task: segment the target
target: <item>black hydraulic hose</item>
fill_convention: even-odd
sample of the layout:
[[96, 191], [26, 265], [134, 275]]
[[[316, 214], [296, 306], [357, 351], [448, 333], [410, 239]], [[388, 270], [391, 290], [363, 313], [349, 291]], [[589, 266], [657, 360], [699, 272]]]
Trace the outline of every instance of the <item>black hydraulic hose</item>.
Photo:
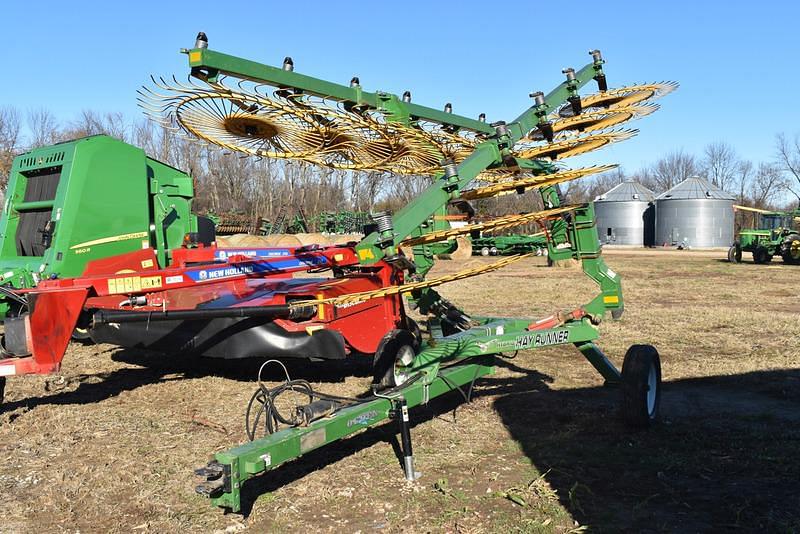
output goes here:
[[253, 317], [258, 317], [270, 319], [308, 319], [316, 313], [316, 306], [292, 307], [285, 305], [278, 305], [216, 308], [205, 308], [190, 310], [133, 311], [123, 310], [99, 310], [94, 313], [93, 319], [94, 325], [99, 325], [113, 323], [164, 321], [173, 320], [196, 320], [220, 318]]
[[19, 294], [12, 288], [4, 286], [0, 286], [0, 294], [23, 305], [23, 306], [27, 306], [28, 304], [27, 300], [24, 296]]

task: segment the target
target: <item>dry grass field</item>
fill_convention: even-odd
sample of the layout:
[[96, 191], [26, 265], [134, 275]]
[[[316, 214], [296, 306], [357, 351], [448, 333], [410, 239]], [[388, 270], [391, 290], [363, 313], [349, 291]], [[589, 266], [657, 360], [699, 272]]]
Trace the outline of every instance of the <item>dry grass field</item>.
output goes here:
[[[71, 345], [60, 376], [10, 378], [0, 419], [0, 486], [2, 493], [1, 532], [318, 532], [525, 532], [749, 530], [767, 532], [800, 531], [800, 310], [799, 267], [726, 263], [722, 253], [614, 251], [606, 261], [623, 276], [627, 311], [619, 322], [603, 322], [600, 344], [617, 364], [631, 343], [653, 343], [661, 353], [664, 380], [661, 424], [648, 431], [630, 432], [619, 422], [616, 389], [604, 388], [600, 377], [572, 346], [520, 353], [514, 360], [500, 360], [497, 373], [479, 381], [472, 402], [464, 405], [454, 393], [412, 412], [415, 455], [422, 478], [412, 485], [405, 482], [397, 459], [395, 425], [375, 428], [311, 454], [245, 485], [245, 515], [225, 514], [194, 493], [192, 469], [205, 463], [213, 453], [244, 441], [243, 412], [260, 362], [228, 363], [177, 358], [116, 349], [105, 345]], [[576, 269], [547, 269], [538, 257], [484, 276], [444, 286], [441, 292], [473, 314], [536, 317], [585, 302], [595, 289]], [[338, 394], [357, 394], [371, 382], [366, 362], [313, 363], [289, 362], [291, 376], [308, 378], [320, 390]], [[452, 262], [440, 262], [438, 272], [457, 268]]]

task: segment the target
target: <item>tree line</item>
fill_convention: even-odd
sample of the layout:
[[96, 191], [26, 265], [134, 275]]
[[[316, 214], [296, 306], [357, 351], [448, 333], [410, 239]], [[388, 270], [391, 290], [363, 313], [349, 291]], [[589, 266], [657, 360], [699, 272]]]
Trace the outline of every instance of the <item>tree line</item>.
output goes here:
[[[145, 119], [130, 124], [120, 113], [101, 114], [87, 110], [71, 121], [61, 124], [49, 110], [36, 110], [23, 115], [17, 109], [0, 107], [0, 187], [5, 190], [14, 155], [39, 147], [92, 135], [105, 134], [142, 148], [147, 155], [192, 175], [195, 182], [195, 210], [199, 212], [230, 213], [273, 219], [283, 209], [291, 216], [300, 207], [309, 215], [327, 211], [364, 211], [398, 208], [419, 194], [430, 183], [427, 177], [393, 176], [376, 172], [357, 172], [322, 168], [302, 162], [255, 158], [225, 151], [212, 146], [205, 146]], [[28, 134], [23, 137], [23, 124]]]
[[[274, 219], [283, 208], [291, 216], [300, 206], [308, 216], [327, 211], [372, 211], [397, 209], [419, 194], [430, 182], [430, 178], [421, 176], [398, 176], [376, 172], [358, 172], [320, 168], [307, 163], [269, 159], [257, 159], [204, 146], [144, 119], [134, 122], [126, 121], [121, 113], [98, 113], [88, 109], [72, 120], [62, 123], [50, 111], [43, 109], [23, 113], [11, 107], [0, 108], [0, 187], [5, 188], [12, 161], [16, 154], [38, 147], [95, 134], [106, 134], [143, 148], [148, 155], [194, 176], [196, 193], [195, 209], [199, 212], [232, 213]], [[717, 142], [706, 145], [698, 155], [679, 150], [670, 152], [651, 165], [632, 172], [620, 168], [598, 176], [572, 182], [563, 186], [567, 200], [574, 202], [589, 201], [626, 179], [636, 180], [657, 193], [663, 192], [692, 175], [704, 176], [715, 185], [734, 195], [737, 203], [768, 209], [787, 208], [787, 197], [800, 203], [800, 136], [790, 137], [780, 133], [775, 139], [775, 156], [772, 161], [754, 162], [743, 158], [726, 142]], [[520, 195], [508, 195], [480, 201], [476, 206], [479, 213], [485, 215], [501, 215], [541, 208], [541, 200], [534, 191]]]

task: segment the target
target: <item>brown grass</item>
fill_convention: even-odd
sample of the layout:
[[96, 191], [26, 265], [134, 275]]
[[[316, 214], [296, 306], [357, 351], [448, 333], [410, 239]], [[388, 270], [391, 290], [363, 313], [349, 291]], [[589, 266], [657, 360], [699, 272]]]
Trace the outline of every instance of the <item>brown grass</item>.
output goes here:
[[[665, 389], [662, 426], [647, 432], [630, 434], [620, 425], [615, 413], [616, 391], [600, 387], [603, 381], [573, 348], [565, 347], [523, 353], [478, 384], [474, 401], [463, 406], [450, 397], [414, 411], [413, 437], [421, 481], [406, 484], [391, 445], [394, 426], [376, 429], [323, 449], [248, 484], [249, 515], [226, 515], [193, 492], [192, 470], [215, 452], [244, 441], [243, 408], [253, 389], [258, 362], [235, 363], [198, 361], [76, 344], [69, 349], [61, 376], [11, 378], [6, 389], [6, 409], [0, 416], [0, 487], [4, 488], [1, 531], [223, 532], [252, 531], [493, 531], [566, 532], [587, 524], [596, 530], [699, 530], [737, 528], [770, 531], [800, 529], [797, 458], [800, 453], [800, 372], [800, 298], [795, 281], [800, 268], [730, 265], [706, 254], [644, 254], [615, 251], [606, 260], [624, 279], [626, 311], [621, 322], [603, 322], [600, 344], [617, 364], [630, 344], [646, 342], [656, 345], [662, 356]], [[547, 269], [541, 257], [490, 274], [444, 286], [440, 292], [474, 314], [537, 317], [583, 303], [595, 293], [592, 284], [576, 269]], [[291, 375], [307, 377], [323, 391], [356, 395], [370, 382], [367, 364], [292, 362]], [[458, 262], [439, 262], [437, 269], [459, 270]]]

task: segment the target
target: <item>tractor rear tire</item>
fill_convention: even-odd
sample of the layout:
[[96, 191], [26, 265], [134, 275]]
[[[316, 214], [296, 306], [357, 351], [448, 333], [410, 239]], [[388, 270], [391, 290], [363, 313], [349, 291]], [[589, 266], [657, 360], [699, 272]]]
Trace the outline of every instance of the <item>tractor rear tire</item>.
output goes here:
[[374, 356], [373, 367], [373, 390], [383, 390], [400, 386], [410, 378], [402, 369], [412, 363], [416, 355], [415, 345], [417, 341], [412, 333], [407, 330], [391, 330], [382, 339]]
[[661, 387], [661, 373], [660, 358], [656, 349], [650, 345], [633, 345], [628, 350], [625, 356], [622, 369], [622, 416], [627, 425], [636, 428], [647, 428], [658, 420], [659, 414]]
[[800, 265], [800, 235], [796, 234], [791, 234], [784, 239], [782, 257], [784, 263], [792, 265]]
[[740, 263], [742, 258], [742, 251], [738, 244], [735, 243], [729, 248], [727, 257], [728, 261], [732, 263]]
[[766, 264], [770, 262], [772, 258], [772, 255], [770, 255], [766, 247], [762, 246], [757, 246], [753, 253], [753, 259], [754, 263], [759, 264]]

